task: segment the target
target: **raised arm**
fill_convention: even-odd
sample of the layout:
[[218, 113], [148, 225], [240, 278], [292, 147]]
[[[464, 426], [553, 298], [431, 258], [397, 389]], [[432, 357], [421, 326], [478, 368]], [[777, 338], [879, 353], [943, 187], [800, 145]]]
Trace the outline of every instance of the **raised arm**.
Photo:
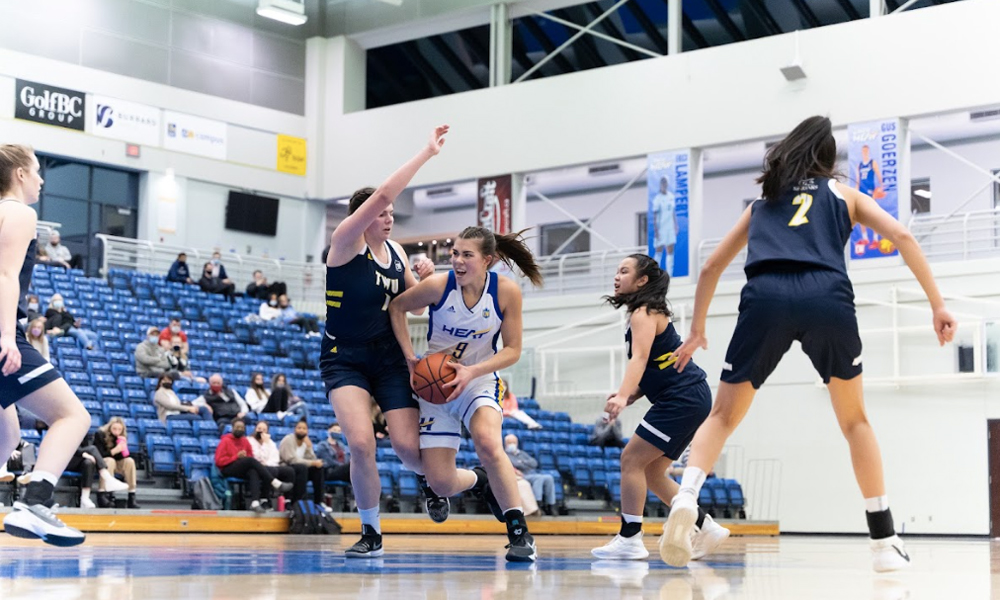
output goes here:
[[723, 272], [747, 244], [749, 227], [752, 210], [752, 203], [743, 213], [737, 223], [726, 235], [720, 244], [710, 256], [701, 270], [696, 288], [694, 307], [690, 333], [681, 346], [673, 353], [676, 360], [675, 367], [681, 373], [697, 348], [707, 349], [707, 340], [705, 336], [705, 330], [708, 308], [714, 295], [719, 280]]
[[4, 204], [0, 215], [3, 219], [0, 223], [0, 361], [6, 360], [1, 371], [3, 376], [7, 376], [18, 371], [21, 365], [21, 355], [16, 346], [17, 308], [21, 293], [19, 281], [19, 275], [27, 249], [35, 233], [37, 218], [35, 211], [19, 203], [9, 202]]
[[838, 183], [838, 189], [854, 208], [854, 221], [872, 229], [895, 245], [903, 259], [919, 283], [929, 300], [933, 313], [933, 326], [940, 345], [952, 341], [957, 327], [957, 321], [947, 310], [928, 263], [918, 243], [910, 231], [901, 223], [886, 212], [871, 197]]
[[435, 128], [427, 144], [412, 158], [401, 166], [380, 185], [368, 200], [364, 202], [358, 210], [341, 222], [331, 235], [331, 249], [327, 258], [327, 267], [337, 267], [345, 256], [352, 256], [357, 253], [364, 230], [385, 210], [389, 207], [398, 195], [403, 191], [420, 168], [431, 158], [438, 154], [445, 141], [445, 136], [448, 132], [450, 126], [442, 125]]

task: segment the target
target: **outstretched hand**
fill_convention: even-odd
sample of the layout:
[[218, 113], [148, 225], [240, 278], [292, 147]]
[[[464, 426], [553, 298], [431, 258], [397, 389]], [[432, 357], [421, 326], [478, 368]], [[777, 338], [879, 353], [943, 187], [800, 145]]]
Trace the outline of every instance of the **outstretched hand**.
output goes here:
[[958, 324], [956, 319], [944, 307], [934, 310], [933, 317], [933, 326], [939, 342], [942, 347], [944, 344], [953, 340]]
[[691, 331], [687, 339], [673, 352], [673, 356], [676, 360], [675, 365], [677, 372], [682, 372], [691, 359], [696, 349], [708, 349], [707, 338], [700, 332]]
[[428, 144], [428, 148], [433, 155], [437, 155], [439, 153], [445, 142], [445, 135], [449, 132], [450, 126], [446, 125], [441, 125], [436, 127], [432, 133]]

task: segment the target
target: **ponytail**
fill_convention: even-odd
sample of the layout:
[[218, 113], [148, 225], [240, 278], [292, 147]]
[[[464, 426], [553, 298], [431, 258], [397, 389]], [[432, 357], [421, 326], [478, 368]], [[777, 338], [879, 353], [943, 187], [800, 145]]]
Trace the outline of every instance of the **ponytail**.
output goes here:
[[670, 278], [669, 274], [660, 268], [656, 261], [648, 255], [642, 254], [633, 254], [628, 257], [636, 261], [636, 278], [640, 279], [645, 275], [648, 279], [647, 283], [638, 288], [635, 292], [627, 294], [618, 294], [614, 296], [605, 296], [604, 300], [617, 309], [624, 305], [630, 313], [644, 307], [651, 313], [661, 313], [668, 317], [672, 317], [666, 297], [669, 288]]
[[801, 180], [808, 178], [836, 178], [836, 144], [829, 117], [814, 116], [803, 121], [782, 140], [770, 148], [765, 156], [762, 174], [755, 181], [762, 185], [762, 197], [769, 202], [777, 201], [782, 194], [787, 192]]
[[459, 234], [459, 239], [481, 239], [481, 252], [486, 256], [495, 256], [513, 270], [515, 264], [523, 275], [529, 279], [534, 286], [541, 287], [543, 280], [540, 268], [535, 261], [533, 255], [521, 236], [525, 230], [519, 232], [506, 234], [496, 234], [483, 227], [468, 227]]

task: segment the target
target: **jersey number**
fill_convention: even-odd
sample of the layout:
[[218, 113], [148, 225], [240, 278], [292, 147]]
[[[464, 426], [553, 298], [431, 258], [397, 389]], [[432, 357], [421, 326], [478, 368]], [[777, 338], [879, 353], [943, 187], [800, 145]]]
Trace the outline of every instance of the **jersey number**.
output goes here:
[[806, 215], [810, 209], [813, 202], [813, 196], [809, 194], [799, 194], [793, 198], [792, 203], [799, 206], [799, 208], [788, 224], [791, 227], [797, 227], [809, 222]]
[[455, 349], [452, 353], [452, 356], [457, 359], [460, 359], [468, 347], [468, 342], [462, 342], [457, 345]]
[[391, 298], [387, 293], [385, 296], [385, 300], [381, 308], [382, 311], [387, 311], [391, 300]]

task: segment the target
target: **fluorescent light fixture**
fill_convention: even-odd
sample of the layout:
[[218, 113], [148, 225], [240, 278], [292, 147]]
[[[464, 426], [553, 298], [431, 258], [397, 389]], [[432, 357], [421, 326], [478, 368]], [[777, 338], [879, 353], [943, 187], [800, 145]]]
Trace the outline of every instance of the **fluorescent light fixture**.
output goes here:
[[928, 190], [918, 189], [914, 190], [913, 194], [917, 196], [922, 198], [929, 199], [932, 197], [932, 193]]
[[397, 7], [402, 5], [402, 0], [378, 0], [383, 3], [395, 6], [397, 6]]
[[304, 2], [297, 0], [260, 0], [256, 12], [260, 16], [296, 26], [303, 25], [307, 20], [305, 13]]
[[345, 199], [340, 199], [335, 202], [339, 205], [348, 206], [350, 202], [350, 199], [344, 198]]

